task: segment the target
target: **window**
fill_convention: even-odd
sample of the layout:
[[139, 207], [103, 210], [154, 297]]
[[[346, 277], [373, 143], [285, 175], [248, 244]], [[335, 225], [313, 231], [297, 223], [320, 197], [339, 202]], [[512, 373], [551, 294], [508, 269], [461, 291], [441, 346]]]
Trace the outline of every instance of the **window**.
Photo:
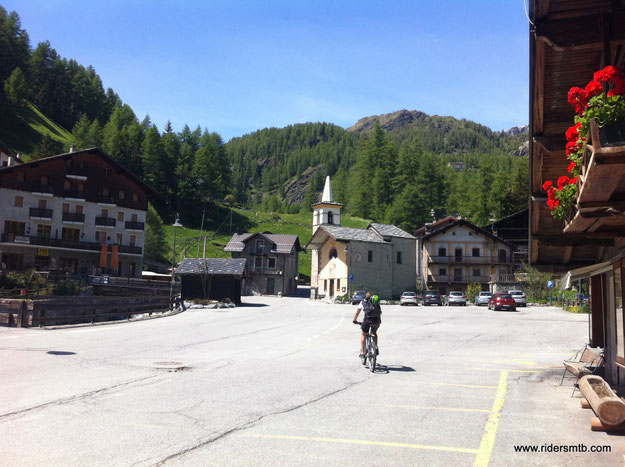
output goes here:
[[80, 229], [69, 228], [63, 227], [62, 232], [62, 239], [68, 241], [78, 242], [80, 238]]
[[121, 222], [122, 221], [124, 221], [124, 212], [120, 212], [122, 211], [118, 212], [117, 216], [117, 220]]
[[76, 205], [75, 208], [75, 212], [78, 214], [82, 214], [83, 212], [83, 206], [81, 205]]
[[131, 214], [131, 222], [136, 223], [137, 221], [137, 214]]
[[4, 229], [4, 234], [24, 235], [25, 229], [25, 222], [20, 222], [8, 220], [5, 220]]
[[14, 205], [16, 207], [23, 207], [23, 196], [15, 196], [15, 200]]
[[112, 173], [111, 169], [107, 167], [107, 168], [104, 169], [104, 173], [106, 176], [110, 176]]
[[71, 190], [71, 181], [66, 179], [64, 182], [64, 190], [68, 191]]
[[326, 290], [328, 290], [327, 285], [327, 279], [325, 279], [324, 282], [324, 290], [328, 291]]
[[402, 252], [398, 250], [396, 260], [397, 264], [402, 264]]
[[101, 209], [101, 217], [106, 218], [108, 218], [108, 211], [109, 213], [108, 209]]
[[122, 190], [120, 190], [118, 194], [119, 201], [120, 200], [124, 200], [125, 198], [125, 192]]
[[47, 200], [39, 200], [38, 203], [38, 208], [41, 209], [46, 209], [47, 205]]
[[264, 249], [264, 244], [263, 240], [257, 240], [256, 243], [256, 248], [257, 252], [262, 252]]
[[481, 272], [480, 268], [473, 268], [472, 271], [472, 275], [475, 277], [481, 276]]
[[135, 193], [133, 193], [132, 200], [134, 202], [138, 202], [138, 195], [135, 191]]
[[95, 234], [96, 242], [99, 243], [103, 244], [106, 243], [107, 238], [106, 233], [105, 231], [96, 231]]
[[268, 268], [274, 269], [276, 266], [276, 258], [272, 258], [274, 257], [268, 259]]
[[130, 235], [130, 237], [129, 242], [130, 246], [135, 246], [136, 240], [136, 235]]
[[446, 248], [442, 247], [439, 247], [438, 250], [438, 256], [445, 257], [447, 256]]
[[447, 275], [447, 271], [446, 268], [441, 268], [443, 267], [439, 268], [439, 275], [445, 276]]
[[25, 180], [25, 173], [22, 171], [18, 171], [16, 175], [18, 183], [19, 182], [24, 182]]
[[340, 279], [337, 279], [337, 283], [336, 281], [337, 287], [337, 291], [340, 290]]
[[452, 236], [455, 236], [456, 234], [456, 232], [452, 232]]
[[261, 268], [262, 266], [262, 257], [255, 257], [255, 259], [254, 264], [255, 268]]
[[328, 224], [332, 224], [334, 223], [333, 220], [333, 214], [330, 210], [328, 213]]
[[49, 225], [42, 224], [38, 224], [37, 229], [37, 237], [44, 238], [50, 238], [51, 232], [51, 226]]
[[337, 249], [333, 247], [330, 251], [329, 254], [329, 260], [333, 260], [332, 259], [337, 257], [338, 256]]
[[480, 255], [480, 249], [478, 248], [472, 248], [472, 256], [475, 257], [479, 257]]
[[65, 213], [69, 213], [70, 209], [70, 205], [67, 203], [63, 203], [62, 206], [62, 212]]
[[368, 250], [368, 261], [369, 263], [373, 262], [373, 252], [372, 250]]
[[123, 234], [119, 233], [117, 233], [116, 236], [116, 243], [121, 246], [123, 238]]
[[78, 192], [84, 192], [85, 188], [85, 184], [83, 183], [77, 183], [76, 187], [77, 187]]

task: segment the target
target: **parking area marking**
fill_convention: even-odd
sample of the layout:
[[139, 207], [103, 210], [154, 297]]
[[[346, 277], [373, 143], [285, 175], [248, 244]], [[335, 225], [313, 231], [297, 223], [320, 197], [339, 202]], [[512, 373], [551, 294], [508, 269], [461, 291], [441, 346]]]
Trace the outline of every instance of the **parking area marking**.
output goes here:
[[484, 467], [488, 466], [495, 442], [498, 426], [502, 411], [507, 390], [507, 384], [508, 370], [501, 370], [499, 382], [495, 399], [492, 407], [490, 413], [474, 463], [474, 467]]
[[480, 385], [460, 384], [450, 383], [428, 382], [424, 381], [422, 382], [417, 382], [417, 384], [435, 385], [440, 386], [463, 387], [469, 388], [490, 389], [497, 389], [498, 387], [499, 386]]
[[404, 408], [408, 409], [429, 410], [455, 411], [468, 412], [477, 412], [490, 413], [490, 410], [484, 409], [463, 408], [447, 407], [425, 406], [408, 405], [394, 404], [367, 404], [367, 406], [372, 406], [394, 408]]
[[477, 449], [449, 447], [450, 446], [443, 446], [425, 445], [406, 443], [378, 441], [339, 438], [315, 437], [286, 435], [268, 434], [244, 434], [245, 437], [265, 439], [297, 440], [302, 441], [311, 441], [324, 443], [345, 444], [353, 444], [390, 447], [426, 450], [456, 452], [475, 454], [479, 453]]

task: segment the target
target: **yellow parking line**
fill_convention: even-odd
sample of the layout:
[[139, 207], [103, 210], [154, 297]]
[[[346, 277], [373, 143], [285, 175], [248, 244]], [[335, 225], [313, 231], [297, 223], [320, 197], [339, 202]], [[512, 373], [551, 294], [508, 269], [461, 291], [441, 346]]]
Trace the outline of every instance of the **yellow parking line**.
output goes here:
[[385, 407], [396, 408], [419, 409], [437, 410], [450, 411], [478, 412], [490, 413], [490, 410], [482, 409], [462, 408], [446, 407], [424, 406], [409, 405], [395, 404], [366, 404], [369, 406]]
[[298, 436], [286, 435], [256, 434], [246, 434], [243, 436], [254, 438], [277, 439], [290, 440], [313, 441], [325, 443], [350, 444], [368, 445], [426, 450], [460, 452], [474, 454], [478, 453], [478, 449], [459, 448], [444, 446], [438, 446], [403, 443], [393, 442], [375, 441], [351, 439], [335, 438]]
[[505, 371], [510, 372], [531, 373], [535, 373], [545, 368], [543, 368], [536, 370], [524, 370], [510, 369], [492, 368], [470, 368], [470, 370], [492, 371]]
[[507, 389], [507, 384], [508, 370], [501, 370], [500, 378], [495, 399], [486, 425], [478, 452], [474, 463], [474, 467], [484, 467], [488, 466], [495, 442], [498, 425], [503, 407], [505, 396]]
[[416, 384], [425, 384], [441, 386], [463, 387], [472, 388], [494, 389], [498, 389], [498, 386], [475, 385], [463, 384], [445, 383], [433, 382], [419, 382]]

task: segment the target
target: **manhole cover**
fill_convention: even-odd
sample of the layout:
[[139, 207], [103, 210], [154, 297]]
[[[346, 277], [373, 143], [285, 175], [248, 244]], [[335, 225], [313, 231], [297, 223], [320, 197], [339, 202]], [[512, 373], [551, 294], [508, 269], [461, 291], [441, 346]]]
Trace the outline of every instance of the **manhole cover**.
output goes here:
[[155, 362], [154, 364], [158, 366], [167, 367], [178, 367], [183, 365], [183, 363], [182, 362], [172, 361], [164, 361], [160, 362]]

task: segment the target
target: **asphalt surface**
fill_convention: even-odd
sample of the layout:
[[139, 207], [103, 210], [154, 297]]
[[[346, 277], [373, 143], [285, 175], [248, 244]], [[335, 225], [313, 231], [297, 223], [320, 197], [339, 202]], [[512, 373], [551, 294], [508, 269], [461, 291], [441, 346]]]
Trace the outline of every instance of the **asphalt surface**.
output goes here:
[[[590, 463], [623, 466], [625, 438], [589, 430], [591, 411], [580, 409], [579, 392], [571, 399], [572, 380], [559, 387], [562, 360], [584, 345], [587, 333], [587, 316], [570, 314], [556, 308], [529, 307], [516, 312], [494, 312], [482, 307], [413, 307], [383, 306], [379, 366], [372, 374], [358, 360], [359, 329], [351, 323], [355, 306], [333, 305], [300, 298], [245, 297], [250, 305], [228, 310], [195, 310], [155, 320], [49, 330], [0, 328], [0, 465], [230, 465], [586, 465]], [[558, 452], [515, 453], [514, 445], [610, 445], [610, 454]]]

